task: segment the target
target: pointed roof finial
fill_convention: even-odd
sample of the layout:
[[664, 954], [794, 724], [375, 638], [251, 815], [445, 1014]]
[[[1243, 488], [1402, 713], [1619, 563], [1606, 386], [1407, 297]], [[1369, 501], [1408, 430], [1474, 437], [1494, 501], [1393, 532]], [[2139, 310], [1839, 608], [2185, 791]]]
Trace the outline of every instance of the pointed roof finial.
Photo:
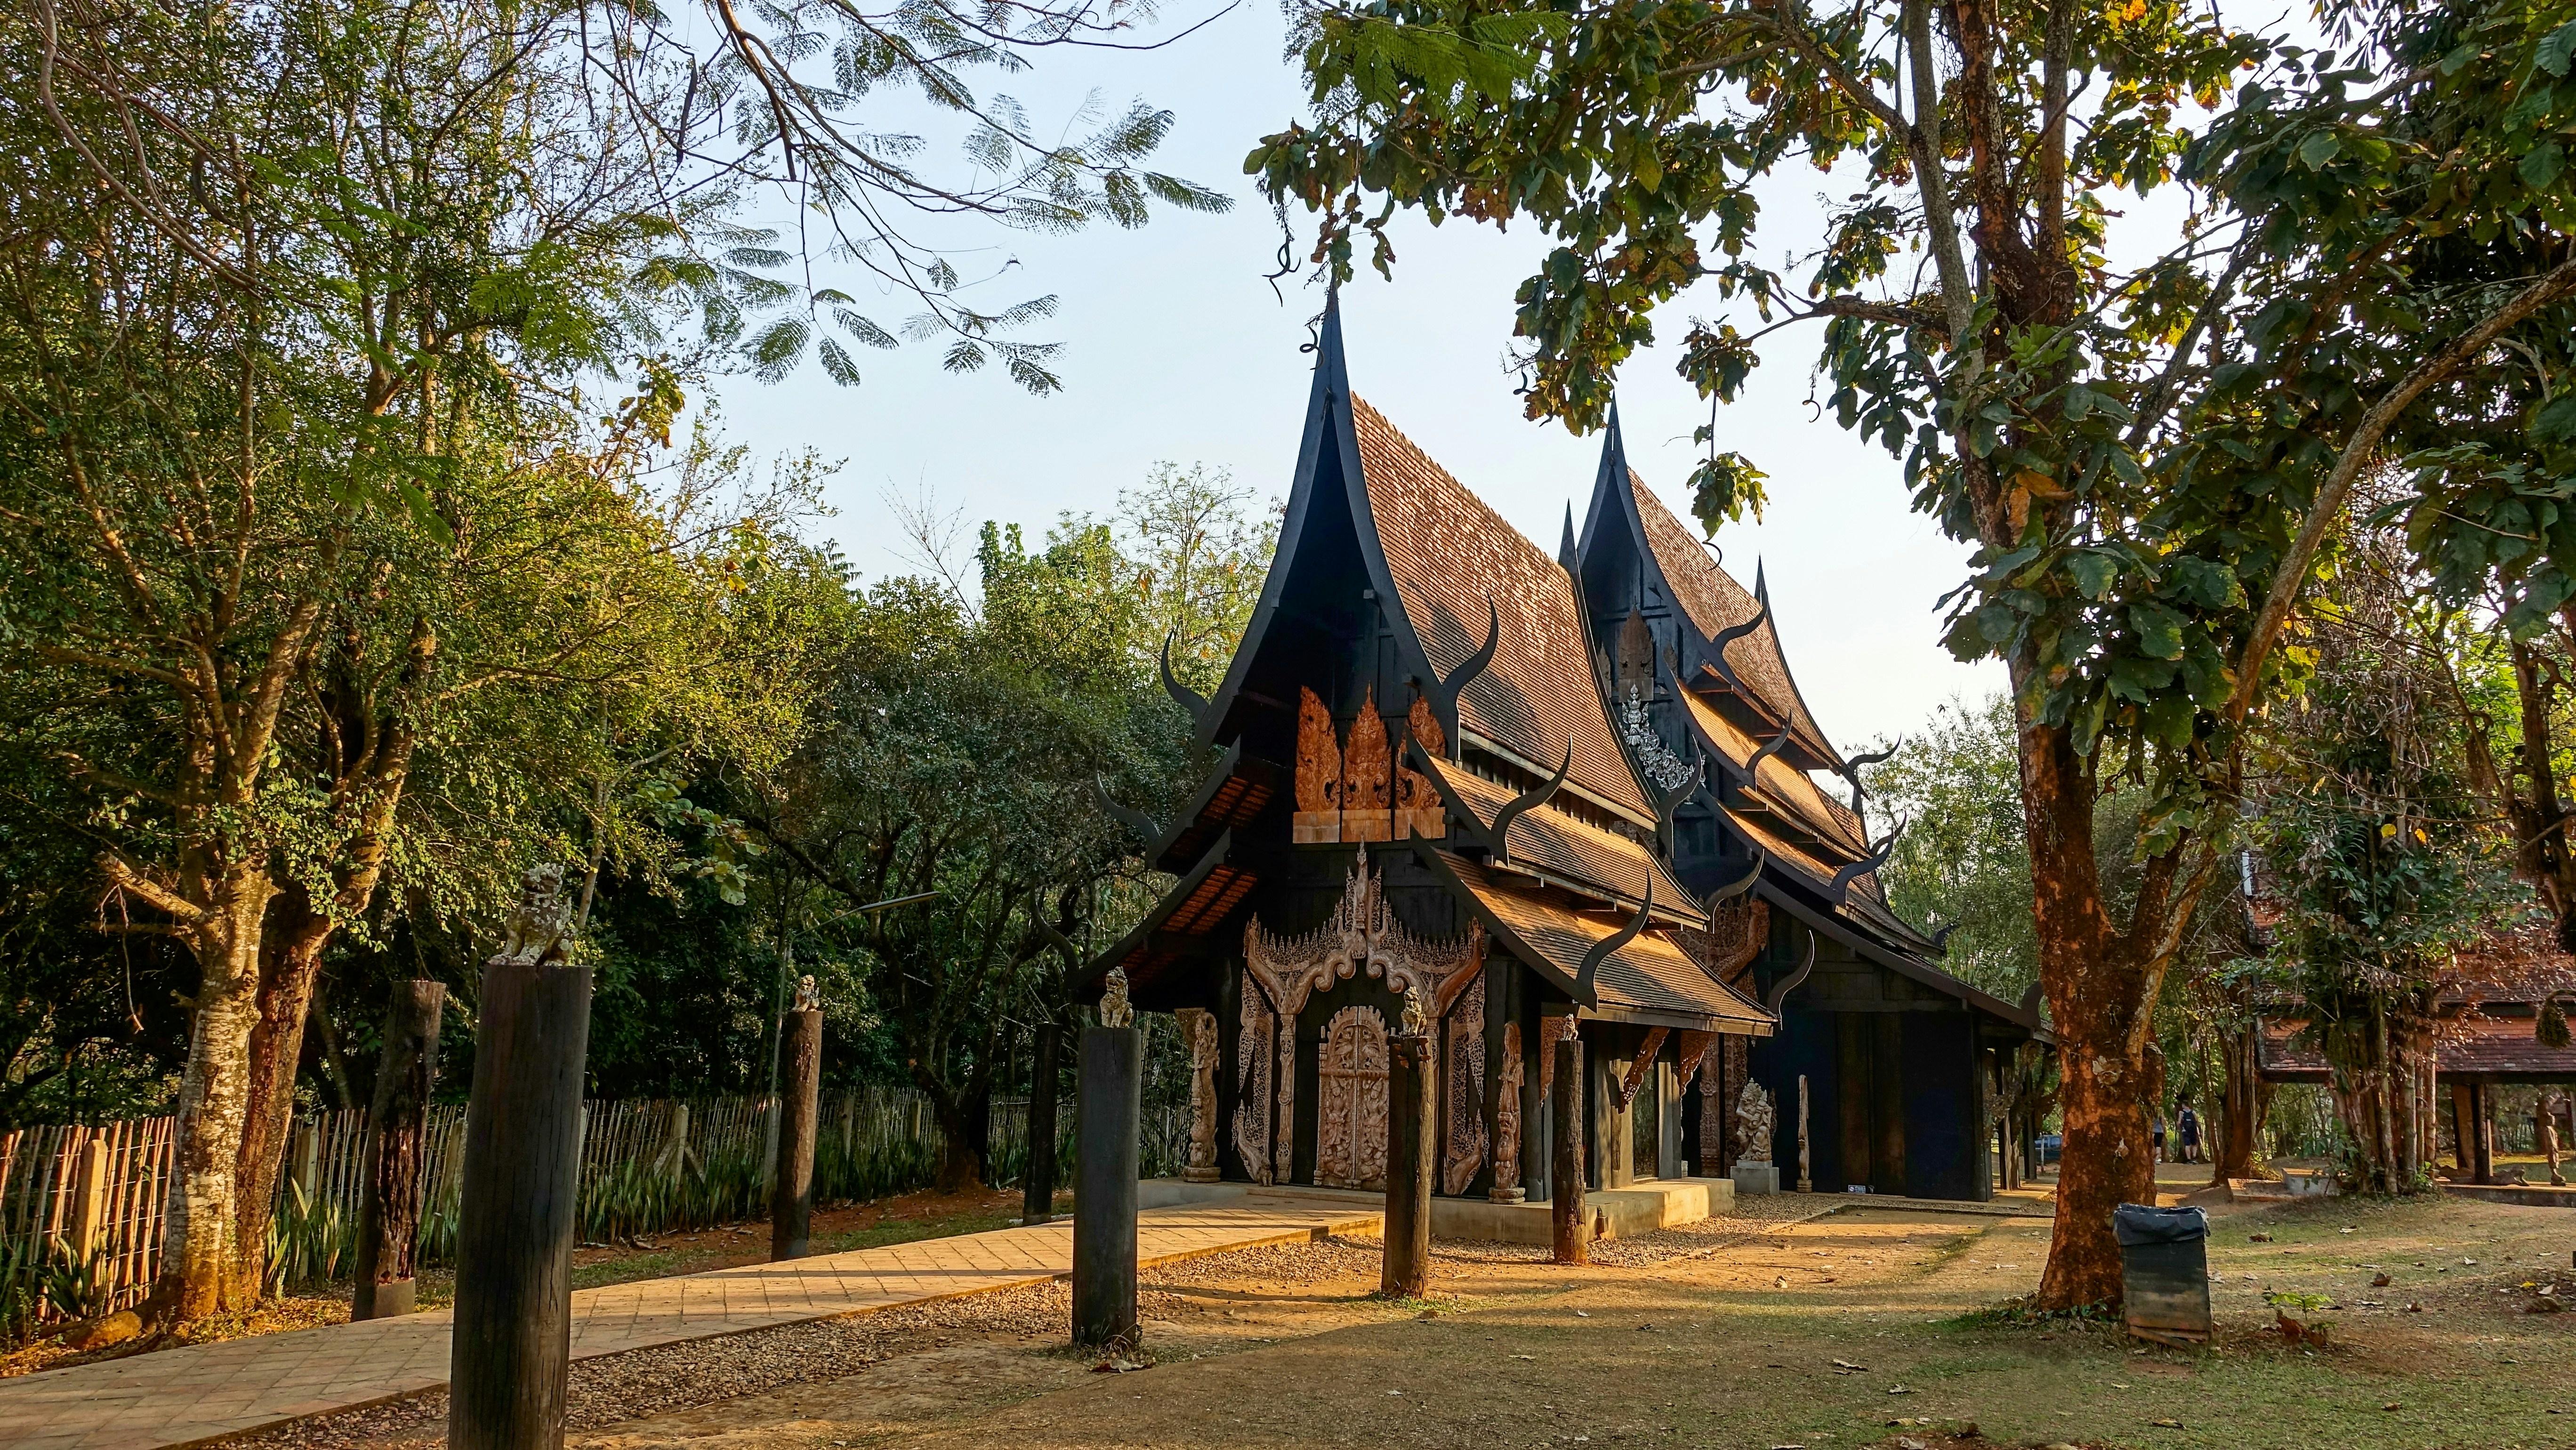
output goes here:
[[1346, 398], [1349, 392], [1346, 360], [1337, 284], [1329, 286], [1316, 346], [1318, 375], [1332, 392]]
[[1580, 555], [1580, 551], [1569, 501], [1565, 509], [1562, 538], [1558, 563], [1570, 573], [1575, 572]]
[[1757, 604], [1768, 607], [1767, 584], [1762, 560], [1757, 556], [1756, 578], [1753, 591]]

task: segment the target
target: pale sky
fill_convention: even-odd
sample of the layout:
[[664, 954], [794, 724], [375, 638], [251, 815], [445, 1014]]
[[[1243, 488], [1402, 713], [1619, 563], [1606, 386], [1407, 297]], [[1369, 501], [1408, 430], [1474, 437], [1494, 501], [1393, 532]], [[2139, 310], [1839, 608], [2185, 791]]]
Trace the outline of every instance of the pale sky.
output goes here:
[[[1102, 514], [1158, 460], [1223, 468], [1267, 499], [1284, 498], [1293, 473], [1313, 357], [1301, 350], [1323, 296], [1292, 276], [1272, 286], [1281, 233], [1241, 169], [1254, 142], [1300, 113], [1301, 91], [1281, 52], [1280, 13], [1255, 3], [1158, 52], [1049, 54], [1008, 87], [1039, 121], [1066, 114], [1094, 86], [1111, 110], [1137, 94], [1179, 115], [1155, 166], [1234, 195], [1235, 211], [1215, 218], [1162, 211], [1140, 232], [1103, 228], [1068, 238], [964, 230], [963, 275], [1002, 274], [972, 296], [985, 309], [1053, 291], [1062, 310], [1024, 336], [1061, 341], [1062, 393], [1033, 400], [997, 372], [954, 377], [939, 370], [936, 343], [861, 355], [862, 385], [840, 389], [811, 364], [780, 385], [733, 377], [716, 385], [731, 435], [767, 455], [812, 448], [841, 464], [821, 527], [868, 579], [909, 570], [888, 496], [930, 492], [944, 510], [1025, 525], [1033, 542], [1062, 510]], [[1959, 665], [1941, 647], [1937, 598], [1963, 580], [1965, 552], [1908, 507], [1897, 462], [1854, 441], [1808, 401], [1816, 331], [1802, 326], [1766, 339], [1749, 398], [1719, 413], [1719, 438], [1771, 475], [1765, 520], [1726, 527], [1718, 537], [1726, 565], [1750, 587], [1757, 558], [1766, 564], [1778, 627], [1803, 692], [1824, 729], [1845, 749], [1918, 728], [1941, 703], [2002, 688], [2000, 665]], [[1567, 508], [1584, 506], [1601, 442], [1523, 419], [1504, 360], [1517, 284], [1546, 252], [1540, 235], [1404, 219], [1392, 285], [1366, 272], [1342, 299], [1353, 386], [1470, 489], [1554, 555]], [[1672, 371], [1675, 348], [1663, 345], [1631, 359], [1619, 395], [1632, 463], [1682, 518], [1704, 405]], [[1814, 247], [1824, 174], [1802, 170], [1776, 180], [1764, 205], [1763, 254], [1773, 260]], [[1677, 343], [1693, 314], [1724, 315], [1713, 286], [1658, 313], [1658, 336]], [[875, 320], [893, 328], [909, 310], [889, 297]], [[867, 296], [858, 278], [818, 277]]]

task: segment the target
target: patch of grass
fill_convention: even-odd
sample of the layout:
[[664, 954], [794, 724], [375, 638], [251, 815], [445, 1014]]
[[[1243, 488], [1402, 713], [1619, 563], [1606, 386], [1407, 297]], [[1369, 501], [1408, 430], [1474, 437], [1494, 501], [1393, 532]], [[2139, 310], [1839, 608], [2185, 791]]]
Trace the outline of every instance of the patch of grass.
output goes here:
[[847, 1231], [814, 1241], [814, 1253], [834, 1253], [970, 1234], [1017, 1226], [1020, 1216], [1014, 1211], [974, 1211], [915, 1219], [887, 1219], [863, 1229]]
[[712, 1262], [718, 1255], [704, 1252], [692, 1253], [675, 1250], [661, 1250], [626, 1255], [586, 1265], [575, 1265], [571, 1274], [571, 1287], [576, 1291], [691, 1272], [705, 1265], [692, 1260]]
[[1963, 1328], [2015, 1328], [2036, 1327], [2053, 1329], [2071, 1326], [2108, 1325], [2121, 1323], [2120, 1312], [2099, 1304], [2060, 1309], [2043, 1309], [2035, 1306], [2035, 1296], [2024, 1296], [1968, 1311], [1943, 1322]]

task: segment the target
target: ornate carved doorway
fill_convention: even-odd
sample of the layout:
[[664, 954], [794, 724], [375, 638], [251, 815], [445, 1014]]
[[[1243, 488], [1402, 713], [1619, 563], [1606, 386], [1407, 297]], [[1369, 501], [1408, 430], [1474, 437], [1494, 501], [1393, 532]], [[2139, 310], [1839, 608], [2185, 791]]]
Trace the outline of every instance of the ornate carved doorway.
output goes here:
[[1350, 1006], [1337, 1013], [1329, 1021], [1320, 1052], [1316, 1177], [1318, 1185], [1383, 1190], [1386, 1182], [1386, 1144], [1388, 1101], [1388, 1058], [1386, 1025], [1378, 1010], [1365, 1006]]

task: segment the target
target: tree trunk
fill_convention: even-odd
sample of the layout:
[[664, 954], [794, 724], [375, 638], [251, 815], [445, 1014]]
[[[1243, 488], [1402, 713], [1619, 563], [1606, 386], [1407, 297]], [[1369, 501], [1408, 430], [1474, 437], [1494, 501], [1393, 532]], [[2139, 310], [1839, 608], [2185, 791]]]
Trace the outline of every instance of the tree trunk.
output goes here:
[[2219, 1037], [2222, 1081], [2222, 1111], [2214, 1138], [2213, 1182], [2254, 1177], [2261, 1098], [2257, 1058], [2259, 1024], [2250, 1023], [2241, 1030], [2222, 1031]]
[[1035, 1065], [1029, 1101], [1027, 1166], [1024, 1171], [1023, 1223], [1042, 1223], [1051, 1219], [1056, 1167], [1057, 1076], [1062, 1028], [1049, 1020], [1035, 1029]]
[[[355, 756], [339, 759], [333, 799], [357, 814], [339, 849], [330, 902], [317, 904], [301, 884], [287, 885], [278, 921], [261, 959], [257, 1017], [250, 1044], [251, 1082], [237, 1169], [242, 1183], [232, 1271], [245, 1302], [255, 1301], [260, 1291], [268, 1229], [286, 1142], [303, 1037], [322, 954], [338, 921], [367, 911], [379, 882], [416, 739], [397, 708], [388, 722], [352, 705], [354, 692], [335, 691], [344, 750], [361, 741], [374, 742]], [[435, 635], [416, 623], [403, 687], [406, 691], [425, 678], [436, 649]]]
[[316, 910], [301, 884], [283, 887], [264, 936], [255, 1019], [248, 1044], [249, 1083], [236, 1171], [239, 1183], [231, 1272], [234, 1302], [257, 1302], [263, 1289], [267, 1237], [288, 1142], [301, 1046], [322, 952], [334, 929], [331, 917]]
[[238, 1153], [251, 1084], [250, 1041], [257, 1015], [262, 916], [274, 888], [260, 862], [225, 862], [203, 919], [188, 935], [200, 965], [200, 980], [177, 1107], [176, 1160], [166, 1209], [162, 1255], [155, 1286], [144, 1307], [146, 1319], [161, 1324], [199, 1320], [225, 1307], [238, 1196]]
[[917, 1082], [924, 1088], [942, 1135], [942, 1160], [933, 1184], [936, 1193], [953, 1194], [980, 1191], [983, 1185], [983, 1161], [989, 1122], [989, 1096], [981, 1090], [953, 1093], [916, 1073]]
[[415, 1298], [414, 1259], [426, 1159], [425, 1116], [436, 1078], [437, 1047], [445, 994], [443, 983], [415, 979], [394, 983], [361, 1164], [362, 1179], [352, 1316], [353, 1321], [412, 1313]]
[[2112, 1231], [2112, 1211], [2123, 1202], [2153, 1202], [2154, 1178], [2146, 1115], [2145, 1030], [2153, 999], [2153, 962], [2136, 954], [2134, 941], [2114, 932], [2104, 910], [2093, 844], [2094, 784], [2065, 729], [2025, 719], [2020, 728], [2024, 808], [2033, 869], [2034, 915], [2042, 978], [2061, 1047], [2063, 1143], [2053, 1241], [2037, 1299], [2046, 1308], [2120, 1304], [2123, 1297], [2122, 1259]]

